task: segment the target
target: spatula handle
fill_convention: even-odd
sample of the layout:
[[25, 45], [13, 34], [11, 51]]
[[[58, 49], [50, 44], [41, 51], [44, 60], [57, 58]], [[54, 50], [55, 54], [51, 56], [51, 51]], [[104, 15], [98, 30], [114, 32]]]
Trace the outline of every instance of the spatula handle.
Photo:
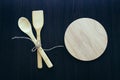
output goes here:
[[[37, 51], [37, 66], [40, 70], [42, 67], [42, 58], [38, 50]], [[41, 46], [40, 35], [40, 29], [39, 29], [35, 32], [37, 32], [37, 40], [40, 44]]]
[[37, 66], [40, 70], [42, 67], [42, 59], [40, 54], [38, 50], [37, 51]]

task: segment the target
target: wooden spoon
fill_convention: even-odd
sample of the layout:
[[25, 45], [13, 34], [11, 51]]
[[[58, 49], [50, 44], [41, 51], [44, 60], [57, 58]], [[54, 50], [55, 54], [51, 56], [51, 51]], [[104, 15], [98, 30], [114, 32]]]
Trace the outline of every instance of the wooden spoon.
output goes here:
[[96, 59], [102, 55], [106, 48], [108, 40], [107, 38], [107, 34], [103, 26], [97, 21], [93, 19], [87, 18], [80, 18], [82, 19], [78, 19], [72, 22], [68, 27], [65, 33], [64, 39], [65, 43], [65, 45], [69, 53], [74, 57], [79, 60], [88, 61], [90, 61]]
[[[43, 26], [44, 21], [43, 14], [43, 10], [38, 10], [36, 11], [32, 11], [32, 22], [37, 34], [37, 40], [41, 45], [40, 33]], [[40, 56], [38, 49], [37, 51], [37, 64], [38, 68], [42, 68], [42, 61], [41, 54]]]
[[[29, 23], [28, 19], [24, 18], [26, 17], [21, 17], [20, 19], [19, 17], [18, 24], [18, 25], [21, 30], [22, 31], [28, 35], [31, 39], [35, 45], [37, 45], [37, 41], [34, 36], [31, 28], [31, 24]], [[38, 49], [38, 50], [40, 53], [43, 59], [48, 67], [51, 68], [53, 65], [47, 56], [44, 51], [40, 46]]]

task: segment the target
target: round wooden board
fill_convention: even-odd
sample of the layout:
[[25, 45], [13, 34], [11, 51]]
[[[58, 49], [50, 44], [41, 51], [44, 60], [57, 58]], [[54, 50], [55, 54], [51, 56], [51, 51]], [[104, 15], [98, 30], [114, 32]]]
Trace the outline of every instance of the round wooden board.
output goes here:
[[100, 23], [93, 19], [87, 18], [82, 18], [78, 19], [72, 22], [68, 27], [65, 33], [64, 39], [65, 43], [65, 45], [69, 53], [74, 57], [79, 60], [86, 61], [90, 61], [95, 59], [101, 56], [105, 50], [107, 45], [108, 40], [107, 38], [107, 34], [104, 28]]

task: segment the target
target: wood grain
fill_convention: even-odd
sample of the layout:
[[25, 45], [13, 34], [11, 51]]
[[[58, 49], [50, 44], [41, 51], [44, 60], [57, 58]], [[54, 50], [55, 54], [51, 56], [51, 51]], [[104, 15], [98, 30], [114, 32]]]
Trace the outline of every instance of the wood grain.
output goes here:
[[102, 55], [106, 48], [107, 44], [108, 41], [106, 32], [102, 25], [98, 22], [95, 20], [88, 18], [80, 18], [82, 19], [78, 19], [72, 22], [68, 27], [65, 33], [65, 44], [67, 49], [72, 56], [80, 60], [86, 61], [90, 61], [95, 59]]

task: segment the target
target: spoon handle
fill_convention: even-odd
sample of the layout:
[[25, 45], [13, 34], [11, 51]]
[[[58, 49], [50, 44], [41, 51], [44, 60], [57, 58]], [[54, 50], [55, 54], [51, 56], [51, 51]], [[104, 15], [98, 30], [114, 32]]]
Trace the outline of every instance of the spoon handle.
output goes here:
[[[38, 50], [41, 56], [45, 62], [48, 67], [51, 68], [53, 65], [44, 51], [40, 46], [38, 49]], [[35, 45], [37, 45], [37, 41], [34, 36], [32, 32], [29, 32], [28, 35], [31, 39]]]
[[48, 67], [49, 68], [53, 67], [53, 64], [52, 63], [44, 51], [40, 46], [38, 49], [38, 50], [43, 59]]

